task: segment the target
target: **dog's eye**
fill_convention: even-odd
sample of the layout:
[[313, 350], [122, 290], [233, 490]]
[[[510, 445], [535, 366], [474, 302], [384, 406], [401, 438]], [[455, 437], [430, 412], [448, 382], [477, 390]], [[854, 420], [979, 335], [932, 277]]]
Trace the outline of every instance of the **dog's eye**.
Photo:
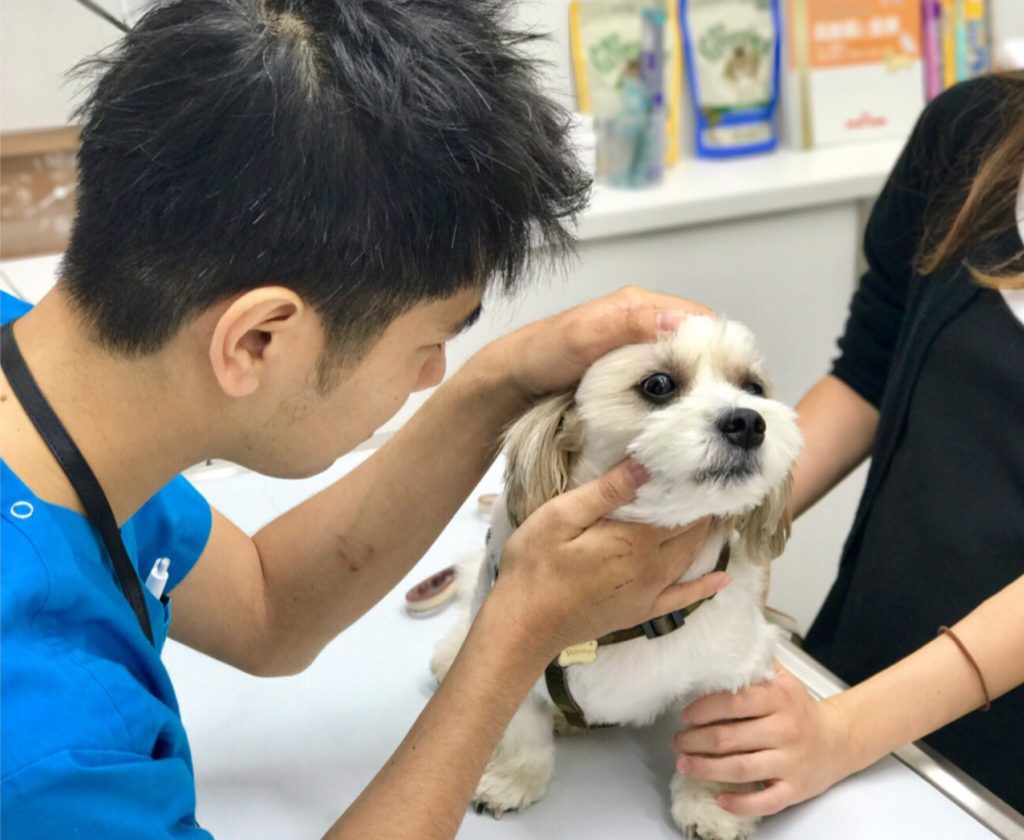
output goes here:
[[677, 388], [675, 381], [669, 376], [663, 373], [656, 373], [643, 380], [639, 385], [640, 393], [646, 398], [655, 402], [661, 402], [667, 400], [676, 392]]
[[762, 397], [766, 394], [762, 384], [753, 380], [749, 380], [741, 387], [744, 391], [755, 396]]

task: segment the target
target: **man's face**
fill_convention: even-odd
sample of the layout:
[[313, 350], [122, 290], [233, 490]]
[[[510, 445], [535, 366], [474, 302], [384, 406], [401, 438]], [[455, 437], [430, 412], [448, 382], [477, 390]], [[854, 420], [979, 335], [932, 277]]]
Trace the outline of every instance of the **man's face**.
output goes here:
[[[440, 384], [446, 368], [445, 343], [476, 319], [481, 301], [480, 290], [467, 290], [443, 300], [419, 304], [394, 320], [364, 354], [358, 365], [345, 367], [327, 392], [317, 388], [317, 366], [311, 366], [306, 380], [292, 397], [283, 401], [264, 429], [252, 435], [246, 465], [265, 474], [281, 477], [301, 477], [316, 474], [368, 438], [400, 409], [412, 392]], [[319, 358], [319, 352], [312, 352], [309, 358]], [[322, 335], [317, 339], [322, 350]]]

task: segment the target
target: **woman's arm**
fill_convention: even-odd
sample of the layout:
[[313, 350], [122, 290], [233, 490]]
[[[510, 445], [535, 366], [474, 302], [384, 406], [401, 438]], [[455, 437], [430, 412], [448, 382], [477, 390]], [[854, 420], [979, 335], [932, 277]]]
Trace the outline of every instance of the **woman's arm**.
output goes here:
[[[816, 795], [897, 748], [926, 735], [984, 705], [985, 696], [977, 673], [953, 640], [942, 635], [875, 676], [831, 698], [816, 702], [790, 672], [780, 668], [775, 680], [745, 689], [736, 694], [720, 693], [699, 700], [683, 711], [683, 719], [694, 728], [676, 734], [673, 745], [680, 754], [680, 771], [697, 778], [734, 782], [765, 781], [765, 788], [756, 792], [722, 794], [717, 798], [724, 808], [738, 814], [771, 814]], [[952, 628], [977, 662], [992, 700], [1024, 682], [1024, 580], [1022, 576], [980, 605]]]
[[790, 511], [794, 519], [812, 506], [862, 462], [871, 451], [879, 416], [877, 409], [836, 376], [827, 375], [814, 385], [797, 405], [798, 424], [805, 438], [805, 446], [794, 467]]

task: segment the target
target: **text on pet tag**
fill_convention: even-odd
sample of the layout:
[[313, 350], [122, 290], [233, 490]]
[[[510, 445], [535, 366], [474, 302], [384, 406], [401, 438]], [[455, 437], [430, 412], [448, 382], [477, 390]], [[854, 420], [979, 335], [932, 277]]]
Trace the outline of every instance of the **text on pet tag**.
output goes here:
[[558, 664], [563, 667], [573, 664], [591, 664], [596, 660], [596, 656], [598, 645], [597, 639], [569, 646], [560, 653], [558, 660]]

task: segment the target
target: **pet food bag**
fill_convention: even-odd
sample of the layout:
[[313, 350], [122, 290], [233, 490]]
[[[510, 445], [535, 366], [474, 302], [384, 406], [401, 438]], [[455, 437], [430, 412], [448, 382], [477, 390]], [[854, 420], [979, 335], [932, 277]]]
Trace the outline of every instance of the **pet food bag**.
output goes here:
[[706, 157], [726, 157], [770, 150], [776, 147], [778, 138], [776, 119], [779, 85], [780, 30], [778, 0], [679, 0], [688, 84], [694, 109], [697, 154]]
[[618, 186], [641, 186], [659, 181], [662, 170], [679, 159], [679, 117], [682, 85], [677, 14], [672, 0], [571, 0], [569, 12], [572, 64], [579, 112], [593, 114], [597, 138], [598, 180]]

